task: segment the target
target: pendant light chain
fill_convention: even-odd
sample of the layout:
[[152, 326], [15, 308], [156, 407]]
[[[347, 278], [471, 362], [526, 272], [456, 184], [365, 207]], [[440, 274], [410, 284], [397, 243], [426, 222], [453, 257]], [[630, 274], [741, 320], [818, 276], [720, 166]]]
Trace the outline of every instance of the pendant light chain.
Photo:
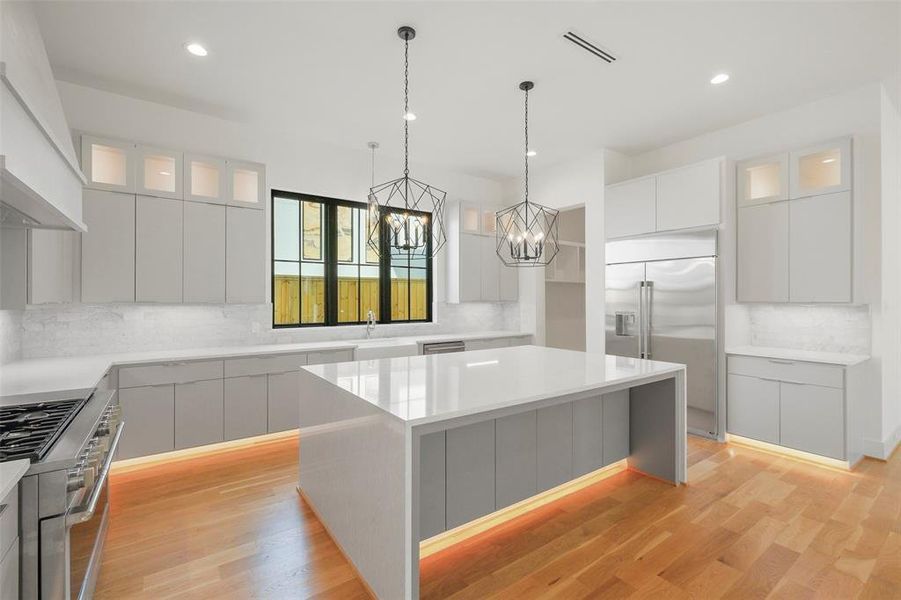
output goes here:
[[409, 108], [409, 61], [408, 57], [409, 39], [405, 37], [404, 44], [404, 106], [404, 134], [405, 138], [404, 143], [405, 147], [404, 164], [404, 174], [406, 177], [409, 173], [408, 162], [408, 148]]
[[525, 142], [525, 202], [528, 203], [529, 191], [529, 159], [528, 152], [529, 148], [528, 127], [528, 102], [529, 90], [525, 89], [525, 96], [524, 108], [525, 116], [524, 120]]

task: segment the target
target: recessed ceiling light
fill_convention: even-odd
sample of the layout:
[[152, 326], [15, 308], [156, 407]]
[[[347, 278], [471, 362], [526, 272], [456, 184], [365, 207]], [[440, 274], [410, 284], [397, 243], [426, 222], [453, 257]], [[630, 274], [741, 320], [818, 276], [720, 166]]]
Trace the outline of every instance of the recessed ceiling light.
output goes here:
[[711, 84], [718, 85], [724, 83], [729, 80], [730, 76], [726, 73], [721, 73], [714, 76], [710, 81]]
[[537, 152], [534, 150], [529, 150], [526, 152], [526, 156], [531, 157], [533, 157], [537, 155]]
[[207, 49], [202, 45], [195, 42], [185, 44], [186, 50], [192, 55], [200, 57], [204, 57], [208, 55]]
[[412, 121], [416, 120], [416, 116], [412, 111], [408, 111], [408, 112], [404, 114], [403, 118], [408, 121]]

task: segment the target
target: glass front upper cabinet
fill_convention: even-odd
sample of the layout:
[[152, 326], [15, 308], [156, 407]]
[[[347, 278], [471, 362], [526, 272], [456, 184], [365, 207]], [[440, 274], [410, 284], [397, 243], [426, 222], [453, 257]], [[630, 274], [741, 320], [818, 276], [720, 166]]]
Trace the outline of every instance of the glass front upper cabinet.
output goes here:
[[851, 138], [843, 138], [838, 140], [833, 140], [795, 151], [790, 153], [790, 198], [797, 198], [850, 190], [851, 186]]
[[493, 209], [483, 208], [481, 212], [482, 218], [482, 233], [487, 234], [494, 234], [496, 231], [496, 214]]
[[183, 199], [183, 157], [181, 152], [139, 145], [137, 149], [137, 176], [136, 181], [137, 193], [145, 195], [178, 199]]
[[738, 206], [747, 206], [761, 204], [788, 199], [789, 181], [789, 158], [788, 154], [781, 154], [740, 162], [737, 166]]
[[480, 216], [481, 212], [479, 207], [477, 204], [465, 203], [461, 203], [460, 210], [461, 232], [466, 233], [472, 233], [477, 234], [481, 232], [480, 227]]
[[263, 209], [263, 199], [265, 194], [264, 179], [264, 166], [256, 163], [242, 162], [228, 160], [227, 165], [227, 177], [229, 184], [228, 204]]
[[227, 173], [226, 161], [223, 159], [192, 154], [184, 154], [184, 198], [188, 200], [221, 204], [225, 204], [227, 196]]
[[87, 180], [87, 187], [95, 189], [135, 193], [136, 147], [133, 143], [85, 135], [81, 135], [82, 168]]

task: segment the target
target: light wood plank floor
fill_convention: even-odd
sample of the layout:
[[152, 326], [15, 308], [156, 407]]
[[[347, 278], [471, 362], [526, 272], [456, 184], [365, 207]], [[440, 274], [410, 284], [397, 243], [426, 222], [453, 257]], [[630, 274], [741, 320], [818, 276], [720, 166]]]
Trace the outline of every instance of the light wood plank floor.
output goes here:
[[[747, 449], [690, 438], [690, 485], [676, 488], [627, 471], [428, 558], [422, 562], [422, 598], [791, 598], [901, 598], [901, 451], [886, 463], [868, 459], [851, 474]], [[114, 475], [111, 486], [112, 522], [97, 592], [97, 598], [365, 598], [365, 590], [319, 522], [295, 493], [297, 440], [289, 439]]]

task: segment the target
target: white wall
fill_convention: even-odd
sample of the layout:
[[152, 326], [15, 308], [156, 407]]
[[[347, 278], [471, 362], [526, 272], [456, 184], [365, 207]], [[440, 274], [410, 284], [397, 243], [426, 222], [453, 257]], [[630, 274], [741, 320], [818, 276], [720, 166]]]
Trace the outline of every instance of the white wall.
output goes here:
[[[370, 183], [370, 151], [361, 137], [359, 152], [294, 138], [280, 131], [266, 131], [248, 125], [64, 82], [57, 82], [69, 125], [74, 129], [162, 146], [265, 163], [268, 188], [365, 201]], [[250, 307], [113, 305], [107, 306], [74, 305], [31, 307], [21, 316], [25, 337], [21, 344], [24, 356], [31, 357], [73, 353], [77, 347], [84, 352], [104, 352], [108, 348], [132, 348], [181, 347], [238, 343], [260, 343], [360, 336], [359, 327], [270, 331], [269, 304]], [[444, 259], [439, 253], [434, 272], [435, 324], [391, 326], [391, 335], [428, 331], [444, 332], [509, 328], [519, 329], [519, 310], [516, 304], [466, 304], [457, 306], [444, 303]], [[448, 191], [448, 200], [501, 200], [504, 182], [452, 172], [415, 163], [410, 166], [413, 175]], [[376, 155], [376, 182], [396, 177], [402, 168], [402, 158]], [[185, 315], [192, 315], [207, 326], [207, 332], [191, 327], [170, 327], [163, 322], [186, 323]], [[267, 278], [269, 267], [269, 234], [267, 230]], [[164, 329], [170, 337], [168, 341], [157, 334]], [[147, 325], [159, 321], [160, 330]], [[380, 334], [388, 335], [388, 329], [381, 327]]]

